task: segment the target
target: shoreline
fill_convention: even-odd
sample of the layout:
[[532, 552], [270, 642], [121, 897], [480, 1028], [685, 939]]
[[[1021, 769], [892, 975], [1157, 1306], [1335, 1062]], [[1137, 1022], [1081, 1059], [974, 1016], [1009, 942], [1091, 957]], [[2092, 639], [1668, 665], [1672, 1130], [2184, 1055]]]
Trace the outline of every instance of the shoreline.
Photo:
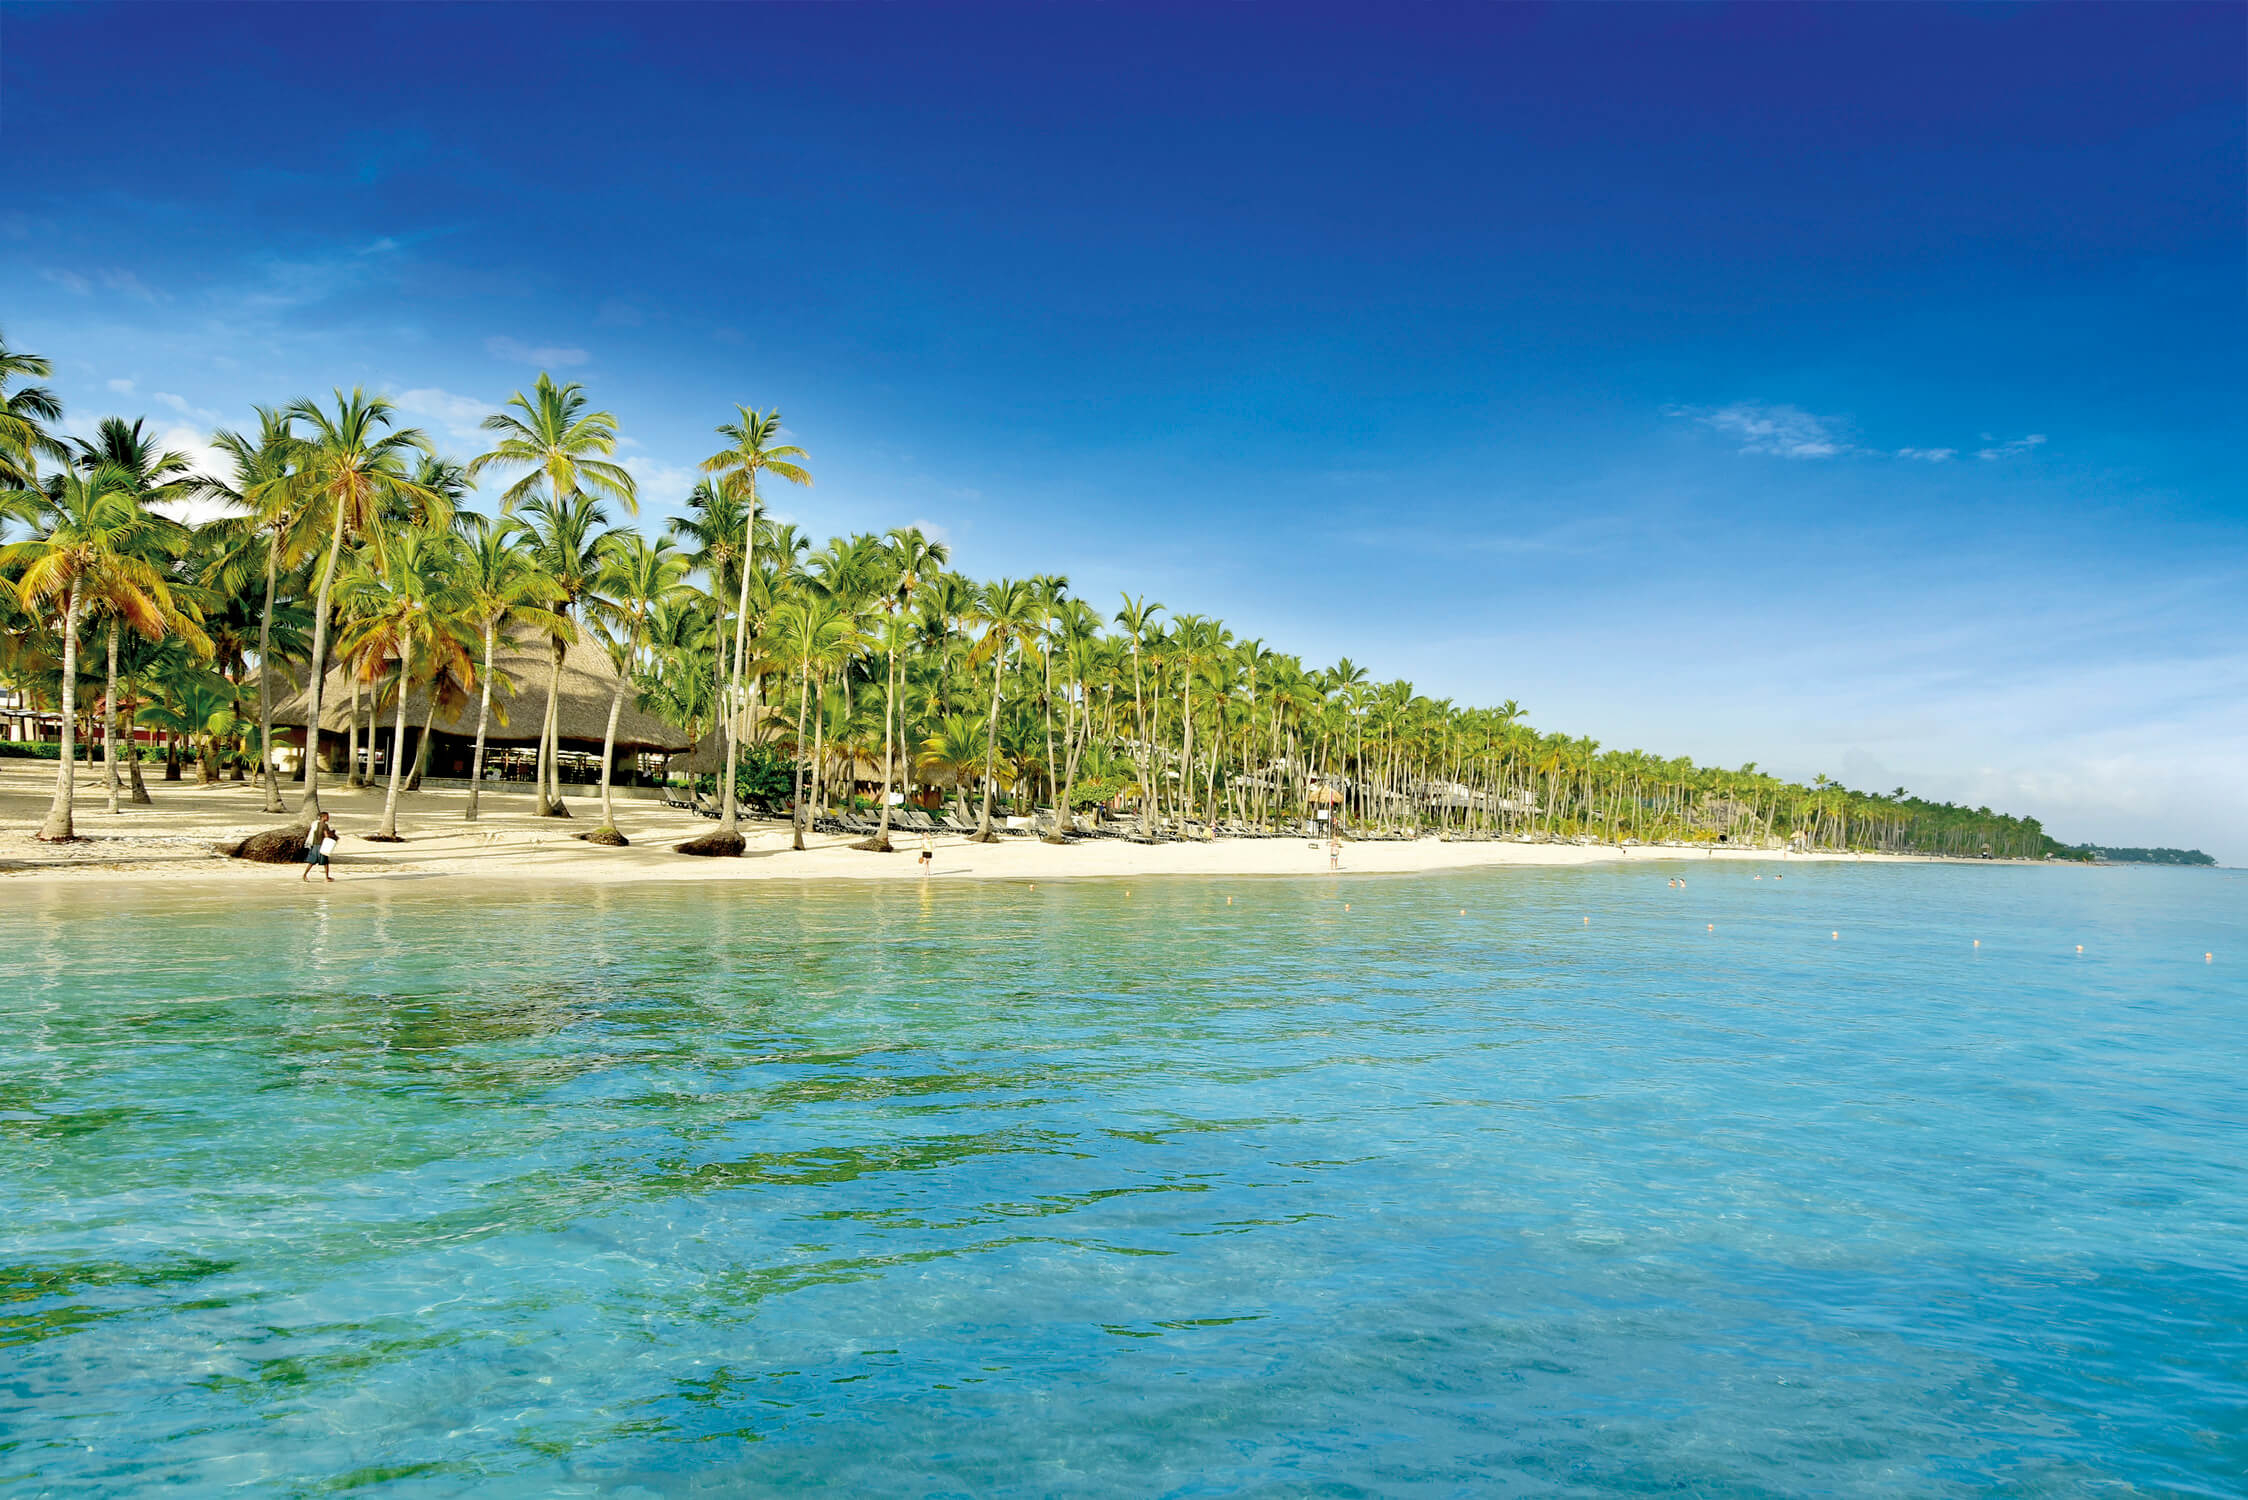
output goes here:
[[[1343, 842], [1339, 868], [1330, 869], [1328, 843], [1298, 836], [1142, 845], [1113, 839], [1053, 846], [1026, 835], [978, 845], [959, 835], [937, 835], [931, 872], [919, 870], [920, 835], [894, 833], [895, 852], [886, 855], [853, 849], [854, 835], [812, 835], [797, 853], [786, 822], [744, 822], [745, 853], [737, 859], [677, 855], [671, 846], [715, 827], [710, 820], [639, 797], [617, 798], [618, 825], [632, 842], [625, 849], [588, 845], [573, 836], [597, 826], [598, 797], [571, 797], [572, 820], [538, 818], [527, 792], [485, 790], [478, 823], [464, 821], [465, 792], [443, 789], [400, 795], [398, 845], [369, 842], [383, 807], [382, 790], [323, 787], [322, 797], [343, 836], [335, 858], [336, 883], [435, 877], [590, 886], [856, 880], [1057, 880], [1183, 876], [1276, 877], [1407, 875], [1482, 868], [1677, 863], [2049, 865], [2050, 861], [1963, 859], [1932, 855], [1778, 850], [1726, 845], [1592, 845], [1439, 838]], [[302, 870], [220, 857], [213, 845], [294, 821], [290, 814], [262, 814], [260, 794], [249, 784], [148, 783], [156, 803], [109, 815], [99, 770], [81, 778], [74, 807], [80, 843], [44, 845], [33, 837], [51, 795], [51, 769], [42, 777], [24, 765], [0, 765], [0, 886], [141, 883], [208, 886], [275, 885]], [[282, 799], [294, 806], [296, 790], [285, 785]]]

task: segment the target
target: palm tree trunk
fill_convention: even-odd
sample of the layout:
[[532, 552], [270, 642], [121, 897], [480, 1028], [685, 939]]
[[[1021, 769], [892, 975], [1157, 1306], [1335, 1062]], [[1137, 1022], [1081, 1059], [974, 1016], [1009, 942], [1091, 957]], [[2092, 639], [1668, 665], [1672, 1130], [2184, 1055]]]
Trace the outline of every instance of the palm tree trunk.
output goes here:
[[478, 820], [480, 787], [491, 694], [491, 678], [496, 642], [496, 616], [484, 623], [484, 650], [479, 715], [471, 769], [471, 783], [464, 820], [472, 822]]
[[311, 656], [304, 758], [304, 791], [298, 811], [310, 827], [320, 811], [318, 796], [318, 750], [332, 582], [344, 535], [346, 513], [339, 499], [316, 596], [315, 633]]
[[628, 678], [621, 674], [612, 694], [603, 743], [603, 759], [600, 789], [601, 809], [601, 829], [614, 832], [614, 822], [611, 786], [615, 735]]
[[409, 791], [419, 791], [427, 769], [430, 745], [430, 737], [437, 708], [437, 683], [433, 678], [424, 722], [417, 737], [415, 754], [405, 787]]
[[272, 750], [272, 717], [271, 624], [277, 572], [276, 546], [269, 542], [266, 564], [264, 597], [260, 625], [260, 683], [261, 776], [267, 793], [263, 810], [269, 814], [284, 812]]
[[72, 807], [75, 779], [74, 738], [75, 722], [75, 688], [77, 664], [77, 628], [82, 599], [82, 584], [74, 579], [68, 599], [62, 630], [63, 652], [61, 671], [60, 734], [57, 780], [49, 812], [37, 836], [41, 841], [65, 841], [75, 839]]
[[1069, 684], [1081, 690], [1072, 696], [1065, 719], [1063, 741], [1064, 779], [1057, 793], [1054, 821], [1046, 842], [1064, 844], [1071, 824], [1071, 796], [1082, 747], [1082, 740], [1075, 727], [1081, 717], [1089, 720], [1089, 702], [1081, 705], [1078, 700], [1083, 695], [1082, 684]]
[[[807, 816], [807, 826], [813, 826], [818, 812], [824, 810], [824, 704], [822, 693], [814, 693], [811, 700], [814, 743], [810, 772], [811, 811]], [[824, 680], [814, 684], [824, 689]]]
[[403, 739], [407, 724], [407, 687], [409, 676], [411, 643], [409, 636], [403, 644], [390, 770], [389, 785], [379, 837], [386, 840], [396, 840], [395, 815], [404, 772]]
[[103, 704], [103, 746], [106, 792], [106, 811], [112, 815], [120, 813], [121, 780], [118, 767], [115, 729], [117, 668], [119, 649], [120, 624], [113, 620], [107, 633], [106, 653], [107, 657], [105, 689]]
[[894, 748], [894, 732], [896, 697], [896, 652], [894, 646], [887, 654], [884, 742], [884, 778], [877, 830], [870, 843], [873, 849], [880, 852], [891, 852], [893, 847], [889, 838], [891, 818], [891, 799], [895, 765]]
[[792, 849], [801, 851], [805, 848], [804, 829], [805, 796], [804, 759], [802, 743], [809, 678], [808, 671], [800, 685], [800, 703], [794, 748], [792, 823]]
[[[739, 830], [736, 787], [743, 678], [745, 665], [749, 586], [754, 562], [754, 529], [757, 511], [754, 473], [750, 482], [745, 531], [745, 544], [735, 625], [735, 635], [730, 688], [723, 706], [726, 758], [721, 797], [720, 833], [734, 833]], [[803, 848], [800, 829], [794, 847]]]
[[978, 842], [995, 842], [991, 819], [995, 784], [994, 769], [996, 750], [996, 720], [1000, 701], [1001, 687], [1007, 644], [1001, 639], [994, 654], [994, 678], [987, 727], [987, 741], [979, 826], [973, 837]]
[[539, 816], [569, 816], [562, 802], [559, 787], [558, 742], [559, 680], [565, 656], [565, 644], [558, 636], [550, 640], [550, 684], [542, 728], [537, 775], [539, 780], [537, 812]]
[[[359, 718], [360, 706], [360, 684], [355, 670], [350, 677], [351, 695], [349, 702], [346, 742], [345, 784], [349, 787], [361, 787], [367, 783], [360, 767]], [[367, 755], [371, 763], [375, 731], [371, 714], [367, 737]]]
[[142, 777], [140, 743], [129, 727], [126, 739], [126, 757], [129, 779], [129, 800], [136, 805], [152, 805], [153, 801]]

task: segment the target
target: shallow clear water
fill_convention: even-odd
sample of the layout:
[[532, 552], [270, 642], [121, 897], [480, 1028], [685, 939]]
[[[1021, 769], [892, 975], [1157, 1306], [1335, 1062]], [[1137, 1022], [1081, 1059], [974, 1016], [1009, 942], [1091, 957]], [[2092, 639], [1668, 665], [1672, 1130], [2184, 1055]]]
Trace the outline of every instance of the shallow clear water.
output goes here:
[[2248, 880], [2223, 872], [1794, 866], [1783, 882], [1697, 865], [1391, 879], [478, 895], [446, 882], [296, 886], [238, 905], [90, 892], [0, 891], [0, 1492], [752, 1494], [812, 1488], [867, 1495], [2241, 1494], [2248, 1475]]

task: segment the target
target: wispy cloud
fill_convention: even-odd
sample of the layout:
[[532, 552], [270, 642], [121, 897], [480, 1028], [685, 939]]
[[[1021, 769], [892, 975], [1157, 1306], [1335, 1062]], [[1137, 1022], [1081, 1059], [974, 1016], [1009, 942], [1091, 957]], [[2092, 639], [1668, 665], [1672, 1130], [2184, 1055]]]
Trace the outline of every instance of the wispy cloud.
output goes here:
[[692, 467], [666, 464], [644, 453], [634, 453], [621, 458], [621, 465], [633, 475], [642, 506], [667, 506], [683, 502], [701, 475]]
[[152, 399], [183, 416], [190, 417], [205, 423], [215, 423], [221, 418], [218, 412], [192, 406], [185, 398], [171, 392], [155, 392]]
[[381, 254], [397, 250], [400, 242], [391, 237], [384, 236], [363, 247], [358, 253], [362, 255]]
[[92, 283], [88, 278], [75, 272], [57, 268], [48, 268], [42, 271], [43, 278], [78, 295], [89, 295], [92, 290]]
[[1794, 406], [1749, 401], [1716, 408], [1682, 408], [1677, 411], [1741, 443], [1738, 452], [1798, 459], [1826, 459], [1854, 451], [1839, 419], [1820, 416]]
[[1986, 444], [1993, 444], [1977, 451], [1976, 458], [1987, 461], [2019, 456], [2030, 452], [2049, 441], [2044, 434], [2030, 434], [2023, 437], [2001, 443], [1994, 442], [1992, 434], [1985, 433], [1980, 436]]
[[113, 393], [124, 395], [129, 395], [133, 393], [135, 388], [135, 380], [128, 378], [113, 378], [106, 381], [106, 388]]
[[596, 315], [596, 323], [608, 326], [639, 327], [644, 323], [644, 315], [637, 306], [621, 299], [609, 299], [602, 303]]
[[581, 348], [566, 346], [531, 346], [511, 337], [495, 336], [486, 340], [485, 347], [492, 356], [503, 360], [545, 367], [570, 367], [587, 363], [591, 357], [589, 352]]
[[[1846, 419], [1821, 415], [1787, 404], [1742, 401], [1719, 407], [1672, 406], [1666, 414], [1687, 418], [1739, 442], [1739, 453], [1804, 460], [1843, 457], [1888, 458], [1942, 465], [1960, 457], [1962, 449], [1952, 446], [1915, 445], [1883, 450], [1862, 446], [1853, 439]], [[2048, 442], [2044, 434], [2034, 434], [2002, 443], [1986, 432], [1973, 456], [1984, 461], [2021, 456]]]
[[481, 437], [479, 425], [485, 416], [497, 409], [494, 405], [476, 398], [457, 394], [436, 387], [425, 387], [403, 391], [392, 399], [401, 411], [441, 427], [456, 441], [473, 442]]

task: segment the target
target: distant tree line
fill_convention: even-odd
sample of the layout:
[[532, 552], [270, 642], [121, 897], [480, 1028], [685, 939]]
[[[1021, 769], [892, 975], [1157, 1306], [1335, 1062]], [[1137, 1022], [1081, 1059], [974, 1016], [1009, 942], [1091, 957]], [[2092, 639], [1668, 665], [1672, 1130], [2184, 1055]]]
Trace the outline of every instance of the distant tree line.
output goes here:
[[[109, 808], [145, 798], [133, 724], [163, 735], [171, 763], [192, 755], [206, 780], [254, 769], [272, 812], [284, 807], [272, 750], [275, 695], [304, 682], [317, 721], [328, 668], [347, 666], [352, 725], [388, 713], [403, 744], [408, 690], [475, 706], [480, 765], [499, 641], [524, 635], [547, 643], [537, 792], [542, 811], [560, 811], [555, 701], [566, 643], [590, 635], [608, 651], [624, 695], [693, 736], [723, 740], [722, 827], [732, 830], [741, 801], [794, 806], [797, 825], [873, 793], [883, 847], [894, 801], [950, 799], [987, 839], [997, 813], [1036, 814], [1048, 838], [1066, 838], [1073, 814], [1107, 808], [1159, 838], [1296, 831], [1339, 820], [1350, 832], [1749, 844], [2021, 858], [2075, 857], [2209, 863], [2207, 855], [2167, 850], [2070, 851], [2031, 819], [1813, 779], [1809, 785], [1536, 729], [1517, 702], [1473, 708], [1374, 677], [1347, 658], [1323, 667], [1140, 596], [1098, 611], [1057, 575], [979, 581], [953, 569], [946, 545], [916, 529], [814, 540], [765, 514], [763, 486], [811, 484], [806, 455], [783, 439], [779, 413], [740, 408], [659, 535], [614, 522], [641, 501], [634, 477], [615, 461], [616, 419], [545, 374], [486, 418], [487, 451], [456, 461], [362, 391], [255, 410], [256, 425], [211, 435], [228, 472], [207, 475], [151, 442], [141, 422], [107, 418], [90, 438], [64, 439], [45, 359], [0, 347], [0, 679], [61, 714], [66, 746], [82, 735], [104, 743]], [[45, 837], [70, 836], [73, 764], [64, 749]], [[220, 518], [190, 527], [165, 513], [187, 498], [220, 502]], [[383, 832], [392, 831], [403, 763], [394, 757]], [[318, 809], [318, 763], [305, 767], [302, 813]]]

